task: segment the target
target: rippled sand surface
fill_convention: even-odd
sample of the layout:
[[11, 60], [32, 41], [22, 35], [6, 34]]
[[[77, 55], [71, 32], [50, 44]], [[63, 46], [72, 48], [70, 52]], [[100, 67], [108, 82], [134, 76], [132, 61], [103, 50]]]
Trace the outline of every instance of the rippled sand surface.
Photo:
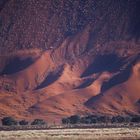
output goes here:
[[42, 130], [34, 130], [10, 131], [1, 131], [0, 134], [0, 140], [103, 140], [139, 140], [140, 138], [140, 128], [101, 128], [99, 129], [93, 128], [89, 129], [60, 129]]

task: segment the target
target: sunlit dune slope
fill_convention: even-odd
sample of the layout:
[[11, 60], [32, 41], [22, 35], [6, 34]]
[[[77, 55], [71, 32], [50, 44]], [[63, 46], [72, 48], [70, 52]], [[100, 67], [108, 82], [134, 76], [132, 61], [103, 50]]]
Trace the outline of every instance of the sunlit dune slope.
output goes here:
[[103, 114], [110, 115], [108, 114], [115, 115], [130, 115], [139, 114], [140, 108], [139, 104], [140, 96], [140, 65], [139, 60], [137, 63], [133, 65], [131, 70], [130, 71], [130, 76], [127, 81], [124, 82], [120, 84], [116, 85], [110, 89], [105, 92], [100, 94], [99, 96], [93, 97], [86, 102], [85, 105], [94, 110], [92, 111], [98, 114]]

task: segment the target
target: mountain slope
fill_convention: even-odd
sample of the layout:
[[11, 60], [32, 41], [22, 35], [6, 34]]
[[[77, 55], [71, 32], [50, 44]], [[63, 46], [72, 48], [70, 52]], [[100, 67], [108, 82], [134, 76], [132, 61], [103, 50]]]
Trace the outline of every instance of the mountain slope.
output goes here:
[[77, 114], [86, 114], [90, 113], [114, 115], [119, 114], [139, 114], [139, 73], [140, 36], [140, 0], [110, 0], [106, 1], [102, 0], [89, 0], [85, 1], [77, 0], [44, 0], [40, 1], [32, 0], [10, 0], [0, 2], [0, 87], [0, 118], [7, 116], [12, 116], [21, 119], [21, 118], [30, 120], [34, 118], [42, 118], [51, 121], [55, 120], [60, 121], [61, 117]]
[[139, 114], [140, 108], [139, 104], [140, 94], [140, 89], [139, 85], [140, 81], [140, 66], [139, 59], [138, 59], [136, 64], [133, 65], [131, 72], [131, 74], [127, 81], [124, 82], [113, 87], [105, 92], [100, 94], [100, 95], [90, 99], [85, 103], [85, 105], [93, 109], [93, 112], [101, 114], [105, 114], [110, 115], [108, 114], [115, 115], [130, 115]]

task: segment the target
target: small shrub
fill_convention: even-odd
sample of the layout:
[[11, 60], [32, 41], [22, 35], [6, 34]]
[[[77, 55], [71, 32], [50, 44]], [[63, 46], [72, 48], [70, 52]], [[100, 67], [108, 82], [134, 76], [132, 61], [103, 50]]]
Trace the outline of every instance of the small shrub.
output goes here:
[[2, 121], [2, 125], [10, 126], [15, 125], [17, 125], [18, 124], [16, 120], [15, 120], [11, 117], [5, 117], [0, 121]]
[[18, 122], [20, 123], [18, 124], [23, 125], [28, 125], [28, 121], [24, 120], [22, 120]]
[[80, 120], [80, 123], [85, 124], [91, 124], [91, 119], [86, 117], [82, 117]]
[[126, 121], [125, 117], [121, 116], [113, 116], [111, 122], [114, 123], [122, 123], [126, 122]]
[[131, 120], [131, 122], [136, 123], [140, 123], [140, 116], [133, 116]]
[[69, 124], [70, 122], [68, 118], [62, 118], [62, 124]]
[[46, 123], [44, 120], [40, 119], [36, 119], [30, 124], [33, 125], [45, 125]]
[[97, 121], [95, 116], [91, 115], [83, 117], [82, 118], [81, 116], [80, 123], [87, 124], [97, 123], [95, 122]]
[[74, 116], [70, 116], [69, 119], [69, 120], [71, 124], [75, 124], [80, 122], [80, 117], [77, 115], [72, 115]]

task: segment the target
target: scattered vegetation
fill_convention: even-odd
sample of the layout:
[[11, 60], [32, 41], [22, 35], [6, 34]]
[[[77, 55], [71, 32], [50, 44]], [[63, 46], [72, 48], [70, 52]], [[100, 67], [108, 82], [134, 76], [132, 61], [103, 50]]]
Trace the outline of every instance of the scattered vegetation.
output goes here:
[[140, 116], [97, 116], [93, 115], [85, 116], [81, 117], [77, 115], [73, 115], [75, 116], [72, 116], [65, 118], [62, 119], [62, 124], [75, 124], [79, 123], [84, 124], [88, 124], [103, 123], [140, 123]]
[[138, 123], [140, 123], [140, 116], [134, 116], [131, 120], [131, 122]]
[[19, 120], [19, 125], [28, 125], [29, 123], [29, 122], [25, 120], [21, 120], [20, 122]]
[[33, 125], [46, 125], [46, 122], [44, 120], [40, 119], [36, 119], [30, 124]]
[[16, 125], [21, 126], [26, 126], [35, 125], [33, 126], [37, 125], [39, 126], [42, 125], [46, 125], [47, 127], [47, 124], [44, 120], [40, 119], [36, 119], [31, 122], [29, 122], [26, 120], [22, 120], [18, 121], [11, 117], [5, 117], [1, 119], [1, 122], [2, 126], [18, 126]]
[[[83, 124], [84, 127], [84, 123], [85, 124], [89, 126], [94, 126], [94, 124], [104, 124], [105, 126], [112, 125], [119, 125], [130, 124], [128, 125], [135, 124], [140, 124], [140, 116], [102, 116], [90, 115], [86, 116], [72, 115], [72, 116], [65, 118], [62, 119], [62, 124], [64, 124], [64, 126], [69, 124], [73, 126], [77, 125], [77, 124], [81, 126]], [[29, 122], [26, 120], [22, 120], [18, 121], [11, 117], [5, 117], [1, 119], [1, 122], [2, 126], [0, 128], [1, 130], [4, 126], [8, 126], [12, 129], [10, 130], [17, 129], [35, 129], [47, 128], [51, 127], [47, 125], [47, 122], [42, 119], [35, 119], [31, 122]], [[11, 127], [12, 126], [14, 127]]]
[[11, 117], [5, 117], [0, 121], [2, 121], [2, 125], [9, 126], [13, 125], [17, 125], [19, 123]]

